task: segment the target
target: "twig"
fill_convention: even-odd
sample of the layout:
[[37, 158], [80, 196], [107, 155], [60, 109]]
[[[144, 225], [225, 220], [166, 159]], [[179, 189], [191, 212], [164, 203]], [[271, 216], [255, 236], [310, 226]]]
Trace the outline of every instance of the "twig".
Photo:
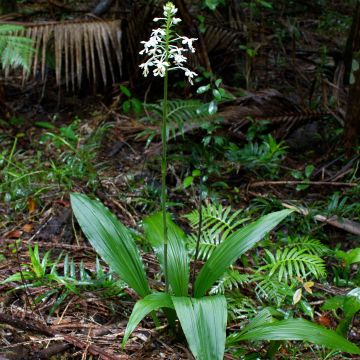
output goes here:
[[250, 182], [249, 187], [258, 187], [272, 185], [307, 185], [320, 186], [324, 185], [333, 186], [342, 186], [355, 187], [359, 185], [360, 184], [354, 183], [338, 182], [316, 181], [260, 181], [258, 182], [251, 183]]
[[[59, 243], [51, 243], [44, 241], [32, 241], [31, 238], [28, 240], [24, 239], [20, 239], [21, 243], [29, 245], [38, 245], [42, 248], [49, 249], [55, 248], [78, 252], [83, 251], [88, 251], [94, 253], [94, 249], [92, 247], [88, 246], [82, 246], [74, 245]], [[14, 241], [13, 239], [3, 238], [0, 237], [0, 243], [3, 244], [11, 243], [11, 245]]]

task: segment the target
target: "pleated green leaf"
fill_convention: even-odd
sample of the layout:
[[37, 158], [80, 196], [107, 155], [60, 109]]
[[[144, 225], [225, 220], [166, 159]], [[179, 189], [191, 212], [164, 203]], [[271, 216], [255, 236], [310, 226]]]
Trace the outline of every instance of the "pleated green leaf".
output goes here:
[[337, 333], [319, 325], [303, 319], [298, 318], [294, 319], [283, 320], [267, 324], [263, 324], [259, 327], [253, 327], [247, 331], [245, 328], [241, 334], [232, 338], [232, 343], [235, 338], [239, 341], [250, 340], [296, 340], [307, 341], [331, 349], [354, 354], [360, 354], [360, 348]]
[[225, 347], [227, 315], [227, 306], [225, 296], [218, 295], [209, 297], [198, 298], [180, 297], [172, 297], [176, 312], [190, 348], [196, 360], [223, 360]]
[[142, 297], [147, 296], [150, 292], [145, 272], [141, 258], [135, 243], [128, 229], [99, 201], [90, 199], [86, 195], [73, 193], [71, 196], [71, 203], [74, 214], [82, 230], [95, 250], [106, 263], [132, 288]]
[[[168, 277], [170, 285], [175, 296], [188, 296], [189, 274], [189, 257], [185, 246], [186, 242], [184, 232], [173, 222], [167, 213], [168, 243]], [[146, 237], [155, 251], [159, 262], [163, 269], [164, 263], [164, 235], [162, 213], [157, 213], [144, 220], [144, 228]]]
[[174, 308], [172, 300], [169, 294], [165, 293], [155, 293], [148, 295], [143, 299], [139, 300], [135, 305], [127, 325], [122, 343], [123, 347], [124, 347], [129, 337], [143, 318], [152, 312], [157, 310], [160, 308]]
[[227, 268], [232, 265], [234, 261], [240, 257], [244, 253], [251, 248], [269, 232], [273, 229], [286, 217], [293, 211], [291, 210], [282, 210], [264, 216], [258, 220], [237, 231], [231, 235], [216, 248], [199, 273], [195, 283], [195, 297], [202, 297], [210, 288], [224, 273]]

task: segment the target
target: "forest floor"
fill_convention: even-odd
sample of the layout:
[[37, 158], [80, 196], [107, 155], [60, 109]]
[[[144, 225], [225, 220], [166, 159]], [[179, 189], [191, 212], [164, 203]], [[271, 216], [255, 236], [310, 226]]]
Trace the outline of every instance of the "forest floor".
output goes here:
[[[96, 253], [82, 234], [72, 213], [69, 196], [72, 191], [90, 194], [101, 200], [127, 227], [132, 228], [139, 243], [149, 277], [159, 286], [159, 266], [142, 236], [141, 219], [160, 208], [160, 169], [158, 128], [143, 117], [123, 112], [121, 106], [124, 98], [115, 86], [110, 95], [65, 96], [58, 102], [57, 89], [47, 88], [45, 97], [41, 98], [42, 84], [34, 84], [23, 90], [9, 83], [6, 88], [6, 103], [15, 112], [0, 123], [0, 359], [193, 359], [182, 335], [172, 334], [166, 326], [156, 329], [151, 319], [145, 319], [132, 335], [123, 351], [121, 343], [129, 316], [138, 297], [111, 273], [106, 265], [97, 261]], [[257, 92], [223, 85], [225, 89], [235, 95], [234, 99], [219, 106], [218, 118], [224, 118], [213, 128], [197, 126], [185, 130], [185, 135], [170, 139], [168, 178], [170, 212], [187, 232], [190, 227], [184, 216], [198, 207], [199, 189], [195, 174], [189, 185], [184, 185], [194, 169], [201, 169], [206, 179], [203, 190], [206, 205], [219, 204], [232, 207], [233, 211], [240, 209], [253, 218], [286, 207], [296, 208], [297, 213], [274, 234], [272, 240], [294, 235], [319, 240], [337, 255], [323, 256], [328, 274], [325, 278], [314, 279], [313, 292], [304, 295], [311, 310], [292, 305], [292, 296], [283, 299], [284, 312], [306, 317], [328, 328], [335, 329], [342, 319], [342, 312], [321, 308], [328, 298], [344, 295], [360, 285], [358, 262], [346, 267], [342, 254], [359, 247], [360, 215], [359, 151], [349, 158], [342, 147], [342, 126], [346, 103], [346, 89], [337, 89], [332, 82], [336, 67], [331, 52], [325, 53], [319, 45], [325, 43], [328, 49], [340, 48], [335, 37], [311, 32], [309, 21], [299, 25], [302, 34], [312, 34], [305, 51], [299, 51], [272, 72], [256, 76]], [[330, 352], [312, 345], [287, 342], [280, 347], [275, 359], [360, 359], [355, 356]], [[259, 298], [251, 281], [231, 290], [246, 295], [248, 302], [245, 309], [236, 306], [228, 325], [229, 332], [235, 331], [254, 312], [275, 302]], [[267, 343], [246, 343], [227, 350], [225, 359], [246, 359], [267, 358]], [[355, 315], [348, 330], [348, 339], [360, 345], [360, 317]], [[235, 264], [240, 273], [245, 274], [257, 265], [252, 256]], [[264, 66], [266, 49], [254, 60], [254, 72]], [[261, 247], [257, 253], [261, 260], [265, 254]], [[210, 146], [197, 146], [208, 141]], [[231, 121], [238, 119], [236, 126]]]

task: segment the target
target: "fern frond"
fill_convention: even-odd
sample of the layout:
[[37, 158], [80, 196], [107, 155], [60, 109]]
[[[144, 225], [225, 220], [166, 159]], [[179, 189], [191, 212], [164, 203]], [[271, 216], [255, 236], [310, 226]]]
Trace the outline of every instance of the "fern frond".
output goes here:
[[256, 142], [251, 142], [247, 144], [241, 149], [234, 144], [230, 146], [228, 151], [226, 155], [229, 160], [233, 162], [239, 162], [241, 165], [250, 170], [255, 170], [259, 168], [265, 168], [272, 171], [276, 171], [279, 165], [286, 152], [286, 147], [282, 141], [278, 143], [276, 141], [271, 135], [267, 135], [269, 136], [260, 144]]
[[249, 277], [247, 274], [243, 274], [239, 273], [239, 271], [232, 269], [228, 269], [223, 276], [212, 288], [209, 293], [212, 294], [224, 294], [226, 290], [227, 291], [231, 291], [238, 288], [249, 281]]
[[293, 292], [288, 284], [283, 282], [279, 282], [276, 278], [271, 278], [268, 276], [260, 274], [256, 274], [250, 279], [256, 283], [255, 292], [258, 299], [273, 302], [278, 306], [282, 304], [287, 296], [292, 296]]
[[[204, 105], [201, 101], [195, 100], [186, 100], [176, 99], [168, 101], [168, 115], [167, 138], [175, 138], [179, 136], [183, 136], [185, 132], [190, 130], [196, 127], [200, 127], [212, 123], [219, 118], [215, 115], [210, 115], [207, 111], [203, 111], [202, 108]], [[153, 124], [160, 124], [162, 119], [162, 102], [157, 103], [146, 104], [144, 107], [148, 115], [148, 116], [142, 119]], [[160, 131], [159, 129], [154, 129], [150, 132], [146, 130], [138, 134], [137, 138], [140, 138], [144, 136], [152, 140], [154, 136], [158, 135]]]
[[24, 27], [9, 24], [5, 24], [0, 26], [0, 65], [8, 71], [10, 68], [23, 67], [25, 71], [29, 71], [30, 61], [34, 51], [33, 46], [32, 40], [28, 38], [23, 36]]
[[283, 281], [286, 282], [295, 276], [306, 278], [310, 273], [316, 278], [324, 277], [326, 275], [325, 262], [318, 256], [307, 253], [305, 249], [300, 250], [296, 248], [285, 248], [282, 252], [279, 248], [274, 256], [268, 249], [265, 249], [267, 257], [267, 264], [257, 270], [261, 272], [268, 271], [267, 277], [271, 278], [276, 275], [279, 282]]
[[228, 315], [231, 320], [244, 320], [256, 314], [258, 311], [256, 302], [251, 298], [243, 295], [238, 291], [234, 291], [228, 295], [227, 298]]
[[[202, 207], [202, 230], [210, 229], [211, 227], [212, 232], [223, 233], [223, 239], [225, 239], [231, 231], [235, 231], [238, 227], [248, 220], [250, 218], [241, 217], [242, 210], [240, 209], [234, 212], [233, 213], [230, 206], [223, 207], [221, 204], [210, 204], [205, 207]], [[198, 227], [200, 219], [199, 212], [198, 210], [194, 210], [194, 211], [184, 216], [190, 223], [190, 226], [195, 229]]]
[[[233, 232], [239, 228], [242, 224], [249, 219], [241, 216], [242, 210], [238, 210], [233, 212], [230, 206], [224, 207], [220, 204], [210, 204], [205, 207], [202, 207], [202, 228], [199, 246], [199, 259], [206, 261], [218, 245], [223, 241]], [[190, 223], [190, 225], [195, 232], [198, 228], [200, 219], [198, 210], [194, 210], [194, 211], [184, 216]], [[197, 239], [197, 234], [191, 234], [188, 238], [189, 251], [194, 255]]]
[[302, 249], [309, 253], [320, 257], [330, 252], [330, 249], [325, 245], [321, 243], [321, 241], [307, 237], [302, 237], [298, 236], [300, 237], [288, 237], [287, 239], [287, 243], [284, 247], [291, 248], [295, 248], [300, 251]]
[[[206, 261], [211, 255], [216, 248], [220, 243], [220, 238], [210, 231], [202, 231], [200, 238], [199, 247], [198, 258], [202, 261]], [[196, 245], [197, 241], [197, 236], [194, 232], [188, 236], [188, 248], [191, 255], [195, 254]]]

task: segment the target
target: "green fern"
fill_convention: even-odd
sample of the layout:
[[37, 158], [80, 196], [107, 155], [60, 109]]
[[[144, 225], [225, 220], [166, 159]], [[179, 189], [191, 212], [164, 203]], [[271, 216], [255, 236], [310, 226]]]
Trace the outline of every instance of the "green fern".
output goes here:
[[[199, 254], [198, 258], [201, 260], [206, 261], [218, 245], [223, 241], [225, 241], [228, 236], [242, 225], [242, 224], [249, 219], [241, 216], [242, 210], [232, 211], [231, 207], [224, 207], [220, 204], [216, 205], [212, 203], [207, 206], [202, 208], [202, 228], [199, 247]], [[200, 220], [199, 211], [196, 210], [184, 216], [189, 221], [194, 233], [188, 236], [188, 243], [190, 252], [193, 254], [195, 250], [197, 239], [196, 233]]]
[[32, 40], [26, 37], [17, 35], [23, 28], [20, 26], [8, 24], [0, 25], [0, 64], [3, 69], [22, 67], [26, 70], [29, 70], [30, 61], [32, 56], [34, 52], [33, 44]]
[[[220, 204], [209, 204], [205, 207], [202, 207], [202, 230], [209, 230], [213, 233], [222, 234], [222, 240], [225, 240], [231, 232], [235, 231], [236, 229], [246, 221], [250, 219], [248, 218], [241, 217], [242, 210], [240, 209], [232, 213], [232, 208], [229, 206], [224, 207]], [[197, 229], [200, 220], [199, 211], [195, 209], [194, 211], [184, 216], [185, 218], [189, 220], [190, 224], [193, 229]]]
[[320, 257], [329, 253], [330, 249], [318, 240], [307, 237], [302, 237], [298, 236], [300, 237], [288, 237], [287, 239], [287, 243], [284, 248], [295, 248], [300, 251], [301, 250], [305, 250], [310, 254], [315, 255]]
[[256, 296], [260, 300], [265, 300], [276, 303], [277, 306], [279, 306], [285, 301], [286, 297], [292, 297], [293, 291], [288, 284], [283, 282], [279, 282], [277, 278], [271, 278], [265, 275], [257, 273], [251, 277], [251, 281], [256, 282], [255, 291]]
[[243, 274], [239, 273], [239, 271], [232, 269], [228, 269], [223, 276], [212, 288], [209, 293], [210, 294], [224, 294], [226, 290], [227, 291], [231, 291], [237, 289], [245, 283], [249, 282], [249, 277], [247, 274]]
[[228, 159], [233, 162], [238, 163], [248, 169], [253, 171], [266, 169], [268, 171], [272, 174], [276, 174], [280, 163], [286, 153], [286, 148], [283, 141], [277, 143], [275, 139], [270, 135], [260, 144], [252, 141], [240, 149], [237, 145], [231, 144], [226, 154]]
[[[184, 134], [185, 128], [190, 129], [194, 127], [205, 126], [216, 121], [219, 118], [215, 115], [210, 115], [208, 112], [208, 106], [200, 101], [196, 100], [186, 100], [177, 99], [168, 101], [168, 115], [167, 138], [175, 138]], [[160, 124], [162, 117], [162, 103], [161, 102], [154, 104], [148, 104], [144, 106], [145, 110], [148, 115], [142, 120], [155, 124]], [[137, 137], [140, 138], [145, 136], [148, 138], [147, 145], [148, 146], [155, 136], [159, 134], [159, 130], [148, 129], [138, 134]]]
[[282, 252], [279, 248], [274, 256], [267, 248], [265, 251], [267, 256], [266, 260], [267, 264], [258, 269], [259, 272], [268, 272], [267, 277], [271, 278], [275, 275], [280, 283], [282, 281], [287, 282], [295, 276], [302, 278], [306, 278], [310, 273], [313, 277], [318, 278], [326, 276], [325, 263], [319, 256], [307, 253], [307, 249], [290, 248], [286, 247]]
[[233, 321], [237, 320], [237, 321], [241, 320], [243, 321], [249, 318], [254, 316], [258, 311], [257, 305], [255, 301], [251, 298], [243, 295], [238, 291], [234, 291], [228, 295], [227, 298], [228, 315], [229, 319]]

